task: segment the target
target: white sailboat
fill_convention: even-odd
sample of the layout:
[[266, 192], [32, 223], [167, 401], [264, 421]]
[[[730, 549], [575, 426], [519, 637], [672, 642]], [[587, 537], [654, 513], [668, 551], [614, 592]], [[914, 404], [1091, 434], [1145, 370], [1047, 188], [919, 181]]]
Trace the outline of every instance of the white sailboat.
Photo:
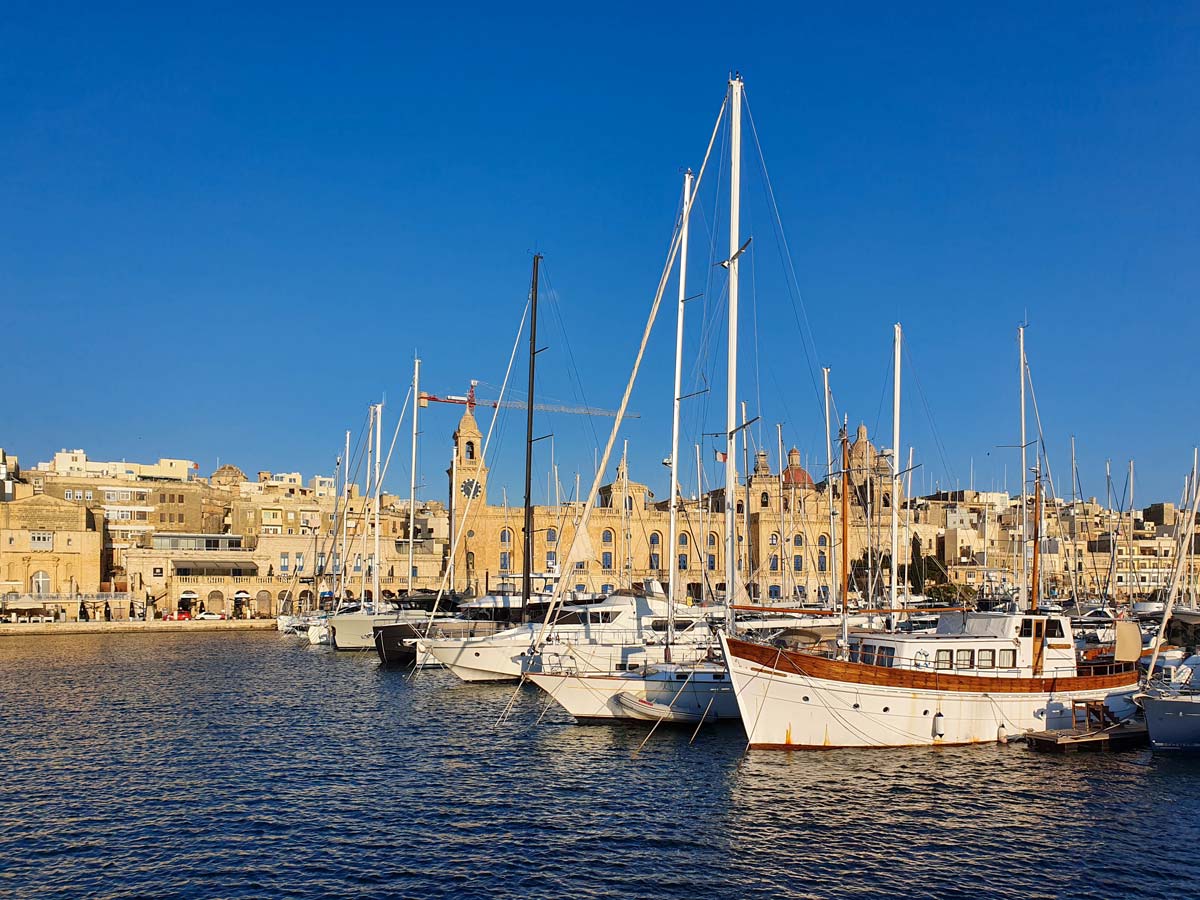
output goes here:
[[[723, 666], [710, 656], [701, 659], [681, 660], [685, 646], [678, 643], [674, 627], [679, 586], [678, 568], [672, 555], [667, 599], [668, 621], [663, 664], [632, 671], [579, 671], [577, 657], [560, 664], [544, 659], [540, 672], [530, 672], [529, 678], [579, 721], [622, 719], [690, 722], [738, 718], [738, 707]], [[730, 116], [731, 173], [730, 228], [728, 311], [729, 319], [727, 393], [727, 448], [725, 478], [726, 528], [732, 529], [733, 503], [729, 501], [736, 483], [735, 455], [736, 367], [737, 339], [738, 261], [742, 249], [739, 220], [742, 83], [739, 75], [729, 80], [727, 100]], [[679, 438], [688, 234], [688, 223], [693, 201], [692, 172], [685, 173], [680, 227], [678, 288], [670, 466], [669, 547], [677, 547], [679, 491]], [[727, 532], [727, 585], [733, 587], [736, 573], [733, 550], [736, 546], [731, 530]], [[733, 590], [727, 590], [727, 621], [732, 619]]]

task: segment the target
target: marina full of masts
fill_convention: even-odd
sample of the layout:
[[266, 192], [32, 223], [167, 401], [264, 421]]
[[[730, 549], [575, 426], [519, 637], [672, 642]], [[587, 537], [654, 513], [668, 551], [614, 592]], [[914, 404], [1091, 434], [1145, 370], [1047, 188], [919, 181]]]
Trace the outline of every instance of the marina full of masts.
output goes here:
[[[902, 442], [902, 327], [894, 325], [890, 447], [833, 413], [831, 371], [824, 368], [824, 459], [804, 460], [776, 428], [774, 446], [751, 445], [751, 418], [738, 384], [740, 266], [753, 238], [741, 227], [743, 82], [731, 76], [701, 166], [685, 172], [676, 226], [635, 359], [616, 410], [552, 406], [535, 397], [540, 256], [534, 256], [520, 340], [528, 340], [525, 399], [508, 398], [512, 362], [494, 401], [480, 397], [474, 380], [465, 395], [439, 395], [422, 388], [420, 359], [414, 359], [408, 396], [390, 434], [384, 428], [384, 404], [372, 404], [358, 446], [347, 430], [331, 476], [311, 479], [221, 466], [205, 479], [188, 459], [153, 464], [97, 463], [77, 449], [28, 469], [0, 450], [0, 567], [6, 620], [87, 617], [103, 596], [105, 617], [275, 617], [281, 631], [320, 648], [377, 653], [381, 666], [446, 670], [463, 681], [533, 685], [580, 723], [623, 721], [698, 729], [721, 720], [739, 720], [750, 746], [767, 749], [959, 745], [1059, 733], [1080, 740], [1143, 731], [1156, 749], [1200, 749], [1200, 695], [1192, 689], [1198, 626], [1195, 522], [1200, 483], [1195, 457], [1179, 462], [1187, 484], [1181, 500], [1134, 508], [1132, 462], [1126, 502], [1079, 497], [1073, 457], [1068, 498], [1055, 491], [1043, 437], [1027, 434], [1031, 396], [1024, 328], [1018, 328], [1013, 424], [1021, 493], [958, 490], [913, 496], [912, 453]], [[727, 241], [717, 262], [725, 276], [724, 420], [715, 451], [720, 477], [706, 482], [705, 447], [685, 442], [681, 430], [690, 220], [693, 206], [709, 181], [727, 197]], [[674, 310], [674, 382], [653, 419], [670, 422], [667, 497], [661, 500], [632, 470], [621, 429], [655, 321], [667, 308]], [[564, 493], [553, 466], [545, 505], [534, 504], [535, 417], [550, 410], [611, 421], [590, 477]], [[441, 402], [460, 405], [441, 497], [418, 496], [418, 419]], [[491, 434], [502, 409], [525, 412], [524, 489], [518, 502], [490, 485]], [[383, 490], [398, 446], [408, 450], [408, 492]], [[480, 408], [496, 411], [482, 426]]]

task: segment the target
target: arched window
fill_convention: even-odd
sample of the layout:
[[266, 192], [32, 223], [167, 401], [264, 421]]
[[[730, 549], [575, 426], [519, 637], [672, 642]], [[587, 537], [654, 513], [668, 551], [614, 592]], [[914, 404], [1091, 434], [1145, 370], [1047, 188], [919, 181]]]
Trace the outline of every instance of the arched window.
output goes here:
[[501, 530], [499, 538], [502, 545], [507, 545], [511, 543], [512, 534], [510, 530], [506, 528]]
[[781, 599], [782, 597], [781, 586], [772, 584], [768, 588], [768, 595], [769, 599]]
[[632, 511], [633, 507], [633, 499], [630, 495], [625, 498], [625, 507], [626, 511]]
[[770, 504], [769, 493], [763, 490], [760, 497], [760, 506], [763, 508], [769, 508]]
[[557, 533], [555, 528], [548, 528], [546, 534], [546, 541], [549, 543], [553, 543], [557, 542]]
[[708, 547], [715, 547], [717, 544], [717, 535], [714, 533], [709, 533], [708, 538]]
[[802, 534], [798, 533], [793, 536], [793, 545], [796, 547], [804, 547], [804, 538]]
[[466, 566], [468, 570], [473, 570], [475, 566], [475, 555], [473, 551], [468, 551], [466, 555]]
[[467, 460], [475, 460], [475, 445], [473, 441], [467, 441], [465, 445], [465, 451], [464, 455]]
[[779, 538], [778, 533], [772, 533], [769, 538], [769, 546], [773, 547], [778, 546]]
[[602, 542], [606, 544], [611, 544], [613, 541], [613, 533], [610, 529], [605, 529], [602, 533]]
[[39, 595], [50, 593], [51, 580], [47, 572], [40, 570], [34, 573], [31, 577], [31, 589], [34, 595]]
[[678, 539], [679, 545], [684, 547], [688, 546], [688, 535], [685, 533], [680, 533]]
[[649, 538], [649, 542], [651, 546], [657, 546], [661, 543], [661, 538], [660, 534], [656, 532], [652, 532]]
[[818, 537], [818, 547], [824, 547], [828, 546], [828, 537], [823, 534]]

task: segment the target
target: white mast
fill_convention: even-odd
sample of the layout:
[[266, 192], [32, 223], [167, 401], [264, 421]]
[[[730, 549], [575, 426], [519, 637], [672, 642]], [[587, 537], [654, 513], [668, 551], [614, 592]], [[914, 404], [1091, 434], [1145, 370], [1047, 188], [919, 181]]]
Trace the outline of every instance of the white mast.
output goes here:
[[[688, 169], [684, 176], [681, 231], [680, 237], [677, 317], [670, 467], [670, 505], [669, 544], [672, 554], [677, 553], [678, 539], [678, 504], [679, 488], [678, 465], [684, 326], [688, 229], [688, 216], [693, 173]], [[670, 662], [670, 647], [674, 634], [674, 614], [678, 583], [678, 567], [673, 558], [669, 557], [668, 606], [668, 624], [666, 636], [666, 659]]]
[[742, 549], [744, 579], [747, 586], [747, 601], [752, 600], [749, 590], [749, 580], [754, 574], [751, 569], [750, 511], [751, 507], [750, 484], [751, 467], [748, 452], [748, 427], [746, 407], [746, 401], [741, 401], [741, 430], [745, 484], [743, 514], [743, 532]]
[[347, 541], [349, 509], [351, 496], [350, 477], [350, 447], [351, 433], [348, 429], [345, 434], [345, 466], [343, 474], [343, 487], [344, 501], [342, 510], [341, 535], [339, 552], [337, 604], [340, 604], [344, 596], [346, 577], [346, 547]]
[[413, 395], [414, 399], [411, 444], [410, 489], [408, 564], [407, 593], [411, 594], [414, 586], [413, 582], [415, 525], [415, 502], [417, 474], [418, 411], [420, 406], [419, 375], [421, 360], [414, 357], [413, 384]]
[[369, 408], [368, 437], [367, 457], [364, 477], [365, 481], [364, 500], [362, 520], [363, 528], [360, 534], [358, 555], [360, 576], [359, 581], [359, 604], [365, 604], [366, 580], [366, 569], [364, 565], [366, 554], [366, 514], [365, 503], [370, 494], [371, 486], [375, 407], [372, 403]]
[[901, 325], [897, 322], [894, 326], [894, 371], [892, 457], [891, 522], [890, 606], [895, 609], [897, 600], [898, 536], [899, 469], [901, 377]]
[[[779, 538], [775, 551], [779, 562], [782, 594], [791, 601], [794, 593], [794, 584], [791, 592], [787, 591], [789, 567], [785, 564], [790, 561], [785, 558], [784, 549], [787, 544], [787, 531], [784, 513], [784, 483], [783, 479], [784, 463], [782, 433], [782, 423], [777, 423], [778, 464], [779, 469], [777, 478], [779, 501]], [[772, 551], [768, 546], [768, 557]]]
[[1021, 501], [1020, 506], [1020, 552], [1021, 558], [1019, 607], [1025, 609], [1028, 601], [1028, 582], [1026, 548], [1027, 534], [1026, 481], [1027, 474], [1026, 445], [1026, 415], [1024, 325], [1018, 327], [1019, 345], [1020, 404]]
[[736, 601], [737, 567], [737, 550], [735, 513], [737, 477], [736, 467], [737, 411], [738, 255], [740, 244], [740, 186], [742, 79], [736, 73], [729, 83], [730, 95], [730, 139], [731, 169], [730, 192], [728, 313], [726, 436], [724, 492], [724, 503], [726, 539], [725, 579], [726, 583], [727, 629], [733, 631], [733, 605]]
[[372, 606], [378, 610], [380, 603], [380, 503], [381, 496], [380, 471], [382, 403], [375, 405], [375, 446], [374, 469], [374, 499], [373, 503], [374, 523], [374, 535], [372, 565]]
[[836, 539], [833, 488], [833, 480], [830, 405], [830, 391], [829, 382], [830, 368], [823, 367], [825, 419], [825, 429], [827, 456], [827, 467], [826, 490], [829, 513], [829, 534], [828, 561], [830, 590], [828, 599], [832, 599], [832, 586], [837, 584], [836, 554], [834, 552], [834, 543]]
[[700, 444], [696, 444], [695, 449], [697, 480], [697, 503], [698, 507], [697, 516], [699, 524], [699, 535], [696, 539], [701, 542], [700, 546], [701, 556], [700, 562], [701, 570], [701, 590], [700, 603], [704, 602], [705, 596], [704, 585], [707, 579], [707, 556], [708, 546], [704, 514], [706, 503], [703, 491], [702, 464], [701, 455], [702, 449]]

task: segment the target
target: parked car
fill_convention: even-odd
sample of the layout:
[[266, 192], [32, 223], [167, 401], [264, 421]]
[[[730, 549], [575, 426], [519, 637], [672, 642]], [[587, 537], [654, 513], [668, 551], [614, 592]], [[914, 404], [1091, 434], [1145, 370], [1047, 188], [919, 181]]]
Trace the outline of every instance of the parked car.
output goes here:
[[198, 620], [223, 620], [226, 618], [224, 613], [218, 613], [207, 611], [198, 614], [195, 618]]
[[176, 620], [174, 621], [190, 620], [193, 618], [190, 612], [184, 610], [180, 610], [173, 613], [168, 614], [164, 616], [164, 620]]

